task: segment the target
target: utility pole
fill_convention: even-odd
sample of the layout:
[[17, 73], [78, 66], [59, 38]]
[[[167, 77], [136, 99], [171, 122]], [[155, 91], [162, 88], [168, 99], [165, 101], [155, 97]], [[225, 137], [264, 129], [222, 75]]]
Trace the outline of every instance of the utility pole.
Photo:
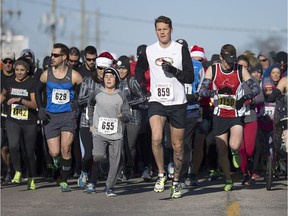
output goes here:
[[51, 49], [52, 49], [54, 42], [55, 44], [56, 38], [56, 0], [51, 0], [51, 12], [50, 29], [50, 43]]
[[2, 0], [0, 0], [0, 46], [1, 56], [2, 58], [3, 48], [3, 41], [2, 37], [3, 25], [3, 19], [2, 21], [3, 17], [3, 11], [2, 4]]
[[86, 30], [85, 25], [85, 0], [81, 0], [81, 34], [80, 39], [81, 43], [80, 45], [80, 49], [84, 49], [85, 43], [84, 45], [85, 39], [85, 28]]
[[100, 16], [98, 8], [95, 13], [95, 20], [96, 18], [95, 22], [96, 24], [95, 28], [96, 32], [95, 31], [96, 41], [96, 46], [97, 50], [100, 50], [101, 49], [100, 42]]

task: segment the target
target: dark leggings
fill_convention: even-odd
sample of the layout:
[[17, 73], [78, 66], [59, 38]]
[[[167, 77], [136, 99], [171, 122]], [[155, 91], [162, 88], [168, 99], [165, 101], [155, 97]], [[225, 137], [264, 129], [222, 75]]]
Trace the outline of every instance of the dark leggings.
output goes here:
[[82, 171], [85, 171], [83, 172], [88, 173], [90, 169], [92, 160], [92, 149], [93, 147], [92, 134], [89, 127], [83, 127], [79, 129], [80, 141], [80, 145], [82, 157], [81, 166], [82, 164]]
[[[7, 135], [9, 143], [9, 148], [11, 160], [14, 167], [15, 171], [21, 171], [21, 158], [20, 149], [22, 150], [26, 156], [27, 160], [27, 164], [26, 165], [28, 172], [28, 177], [35, 177], [36, 173], [36, 164], [35, 151], [35, 147], [37, 136], [37, 124], [29, 125], [19, 124], [15, 122], [8, 119], [7, 119], [6, 123]], [[23, 146], [20, 147], [20, 143], [23, 143]], [[24, 142], [20, 142], [22, 138]]]

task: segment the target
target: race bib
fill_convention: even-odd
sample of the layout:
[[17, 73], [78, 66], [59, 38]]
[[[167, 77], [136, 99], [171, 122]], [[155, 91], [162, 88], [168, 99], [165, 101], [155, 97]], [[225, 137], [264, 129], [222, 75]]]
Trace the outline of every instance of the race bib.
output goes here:
[[192, 94], [192, 85], [190, 84], [184, 84], [185, 88], [185, 93], [188, 94]]
[[16, 104], [12, 104], [11, 107], [11, 117], [15, 119], [22, 120], [28, 120], [28, 107], [24, 105]]
[[105, 134], [115, 134], [117, 132], [118, 124], [118, 119], [116, 118], [112, 118], [100, 117], [99, 119], [98, 128], [98, 132]]
[[236, 101], [236, 97], [235, 95], [231, 95], [219, 94], [218, 97], [218, 107], [224, 109], [230, 110], [235, 109]]
[[52, 94], [52, 103], [57, 104], [65, 104], [69, 102], [70, 100], [70, 95], [69, 90], [59, 89], [53, 89]]
[[155, 89], [156, 87], [156, 93], [155, 97], [160, 101], [170, 101], [174, 99], [173, 88], [173, 84], [171, 83], [164, 83], [160, 84], [156, 84]]
[[264, 109], [264, 114], [262, 115], [267, 116], [269, 116], [271, 120], [272, 119], [274, 118], [275, 108], [274, 106], [265, 106]]

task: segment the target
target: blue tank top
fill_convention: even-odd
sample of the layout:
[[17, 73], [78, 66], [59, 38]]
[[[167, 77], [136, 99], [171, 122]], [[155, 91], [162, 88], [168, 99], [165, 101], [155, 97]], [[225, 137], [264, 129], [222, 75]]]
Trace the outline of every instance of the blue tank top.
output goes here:
[[59, 79], [55, 77], [52, 71], [52, 68], [48, 67], [48, 74], [46, 86], [47, 88], [47, 101], [46, 110], [49, 112], [54, 113], [58, 113], [71, 112], [72, 110], [71, 106], [70, 101], [74, 100], [74, 95], [72, 79], [72, 69], [68, 68], [66, 75], [63, 79]]

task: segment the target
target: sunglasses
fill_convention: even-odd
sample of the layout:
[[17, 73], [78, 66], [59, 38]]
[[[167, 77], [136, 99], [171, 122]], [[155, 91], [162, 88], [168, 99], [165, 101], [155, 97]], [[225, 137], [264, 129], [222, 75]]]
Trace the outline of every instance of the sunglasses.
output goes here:
[[95, 63], [96, 59], [97, 58], [86, 58], [86, 61], [90, 61], [88, 62], [93, 61], [94, 61]]
[[261, 63], [262, 62], [266, 62], [268, 60], [266, 59], [261, 59], [263, 60], [259, 59]]
[[9, 59], [4, 59], [2, 62], [5, 64], [13, 64], [15, 62], [13, 60]]
[[104, 67], [97, 66], [97, 69], [100, 70], [104, 70], [106, 68]]
[[68, 60], [72, 63], [76, 63], [80, 60], [72, 60], [70, 59]]
[[57, 58], [61, 56], [62, 56], [62, 54], [52, 53], [51, 54], [51, 59], [52, 57]]

